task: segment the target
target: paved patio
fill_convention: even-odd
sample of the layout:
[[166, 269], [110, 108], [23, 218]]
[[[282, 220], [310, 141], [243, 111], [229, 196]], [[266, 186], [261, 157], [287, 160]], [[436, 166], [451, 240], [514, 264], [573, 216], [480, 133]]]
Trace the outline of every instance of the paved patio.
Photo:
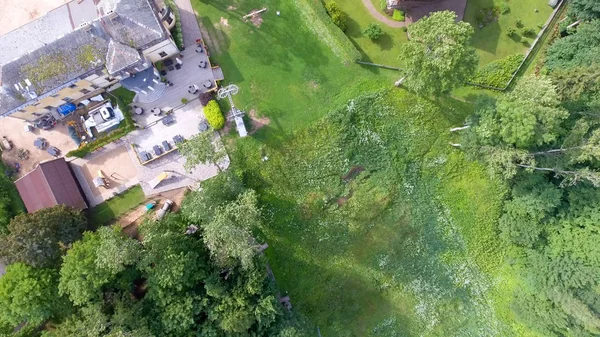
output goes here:
[[[171, 146], [175, 145], [172, 138], [176, 135], [181, 135], [187, 140], [198, 133], [198, 125], [204, 118], [201, 105], [197, 99], [173, 111], [175, 122], [167, 126], [160, 122], [144, 129], [138, 129], [117, 141], [106, 145], [103, 149], [97, 151], [83, 159], [75, 159], [70, 162], [74, 172], [89, 202], [92, 207], [135, 185], [140, 184], [147, 197], [184, 187], [197, 185], [201, 181], [208, 179], [218, 174], [218, 168], [213, 165], [199, 165], [190, 172], [184, 169], [185, 158], [176, 150], [156, 159], [145, 165], [140, 164], [137, 152], [143, 150], [151, 153], [153, 145], [161, 145], [163, 140], [168, 141]], [[92, 181], [97, 175], [97, 170], [102, 170], [111, 183], [111, 189], [95, 188]], [[147, 182], [153, 179], [163, 172], [167, 172], [170, 176], [153, 189]], [[229, 167], [229, 157], [218, 165], [224, 170]], [[215, 133], [216, 139], [220, 141], [219, 135]]]
[[184, 45], [186, 48], [194, 45], [196, 39], [200, 38], [201, 34], [197, 19], [196, 14], [191, 4], [190, 0], [175, 0], [175, 3], [179, 9], [180, 13], [180, 21], [182, 26], [183, 36]]
[[[153, 108], [159, 108], [165, 111], [177, 108], [183, 105], [182, 100], [184, 98], [189, 101], [197, 99], [199, 93], [217, 89], [213, 71], [208, 61], [208, 57], [205, 50], [202, 53], [196, 52], [195, 48], [190, 48], [182, 52], [183, 57], [178, 58], [182, 61], [181, 69], [168, 70], [165, 76], [167, 80], [173, 83], [173, 86], [167, 87], [162, 95], [156, 100], [149, 102], [145, 101], [143, 94], [136, 95], [133, 104], [144, 109], [144, 114], [134, 116], [140, 125], [146, 125], [156, 119], [150, 111]], [[196, 85], [199, 89], [198, 93], [191, 95], [188, 91], [191, 85]], [[212, 84], [212, 87], [208, 89], [202, 85], [209, 80]], [[199, 66], [202, 61], [206, 62], [206, 68], [200, 68]]]

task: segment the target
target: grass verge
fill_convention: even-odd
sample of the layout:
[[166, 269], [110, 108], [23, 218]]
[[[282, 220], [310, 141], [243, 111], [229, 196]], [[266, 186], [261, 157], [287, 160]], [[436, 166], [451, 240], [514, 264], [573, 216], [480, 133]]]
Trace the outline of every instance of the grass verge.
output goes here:
[[126, 212], [139, 205], [146, 199], [142, 189], [138, 184], [124, 192], [90, 209], [89, 214], [90, 223], [94, 226], [102, 226], [110, 223]]

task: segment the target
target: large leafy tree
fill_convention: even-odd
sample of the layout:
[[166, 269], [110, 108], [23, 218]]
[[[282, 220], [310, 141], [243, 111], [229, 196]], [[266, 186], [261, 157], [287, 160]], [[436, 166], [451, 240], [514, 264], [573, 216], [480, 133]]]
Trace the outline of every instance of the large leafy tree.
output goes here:
[[60, 297], [57, 290], [58, 276], [56, 271], [51, 269], [37, 269], [21, 263], [16, 263], [7, 267], [6, 274], [0, 277], [0, 323], [3, 323], [14, 328], [23, 323], [27, 323], [35, 326], [40, 324], [64, 310], [69, 308], [68, 303], [65, 299]]
[[461, 85], [470, 78], [476, 69], [478, 63], [478, 59], [474, 49], [469, 44], [474, 31], [470, 24], [462, 21], [456, 22], [456, 13], [449, 11], [431, 13], [430, 17], [425, 17], [408, 27], [408, 31], [410, 38], [409, 42], [403, 45], [400, 56], [401, 64], [406, 73], [405, 85], [410, 89], [422, 94], [432, 94], [437, 95], [451, 90], [456, 87]]
[[260, 212], [257, 206], [256, 192], [249, 190], [240, 195], [235, 202], [231, 202], [219, 208], [211, 221], [203, 226], [203, 239], [211, 254], [218, 265], [225, 266], [229, 266], [233, 263], [239, 262], [245, 268], [251, 267], [253, 259], [257, 251], [258, 246], [252, 236], [252, 229], [260, 225]]
[[8, 233], [0, 237], [0, 256], [4, 257], [8, 263], [22, 262], [37, 267], [55, 267], [60, 261], [60, 257], [69, 245], [80, 238], [87, 225], [87, 221], [81, 211], [62, 205], [46, 208], [34, 213], [20, 215], [12, 219], [8, 227]]
[[96, 233], [86, 232], [83, 239], [75, 243], [65, 256], [60, 272], [59, 292], [68, 296], [75, 305], [83, 305], [91, 301], [96, 301], [101, 298], [103, 287], [115, 279], [118, 273], [125, 271], [127, 267], [134, 265], [137, 261], [140, 253], [140, 246], [138, 242], [123, 235], [119, 228], [102, 227]]
[[226, 159], [226, 153], [224, 147], [216, 137], [215, 133], [211, 131], [207, 131], [199, 134], [184, 142], [179, 148], [180, 153], [186, 158], [185, 168], [190, 170], [200, 164], [204, 164], [208, 163], [214, 165], [221, 171], [220, 162]]
[[589, 22], [582, 23], [578, 28], [576, 33], [558, 40], [549, 47], [547, 53], [545, 66], [552, 71], [556, 69], [569, 69], [574, 67], [589, 66], [598, 62], [598, 56], [600, 53], [600, 34], [597, 33], [600, 31], [600, 19]]
[[500, 136], [503, 142], [523, 149], [550, 143], [557, 139], [561, 131], [561, 124], [568, 116], [568, 112], [559, 106], [560, 100], [552, 83], [548, 78], [531, 76], [522, 79], [512, 92], [500, 99], [497, 104], [497, 111]]
[[581, 20], [591, 20], [600, 18], [600, 2], [596, 0], [571, 0], [569, 4], [569, 14], [570, 14]]

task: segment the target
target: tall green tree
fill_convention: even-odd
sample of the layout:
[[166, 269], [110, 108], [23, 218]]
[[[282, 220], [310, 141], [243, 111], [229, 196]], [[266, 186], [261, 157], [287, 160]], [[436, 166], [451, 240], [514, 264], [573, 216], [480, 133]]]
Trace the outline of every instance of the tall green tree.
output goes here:
[[220, 173], [221, 169], [219, 163], [228, 157], [223, 146], [218, 139], [216, 140], [215, 133], [211, 131], [206, 131], [194, 136], [190, 139], [184, 142], [179, 148], [180, 153], [186, 158], [185, 169], [190, 170], [200, 164], [204, 164], [208, 163], [216, 166]]
[[14, 328], [23, 323], [27, 323], [36, 326], [69, 308], [68, 302], [58, 294], [57, 288], [58, 280], [58, 276], [56, 271], [51, 269], [37, 269], [21, 263], [15, 263], [7, 267], [6, 274], [0, 277], [0, 322], [8, 325]]
[[221, 266], [230, 266], [234, 263], [239, 262], [245, 268], [251, 267], [259, 245], [255, 244], [252, 235], [252, 229], [260, 226], [260, 212], [257, 205], [256, 192], [249, 190], [240, 195], [235, 202], [229, 203], [219, 208], [211, 221], [203, 226], [203, 239], [216, 263]]
[[569, 4], [569, 14], [575, 17], [580, 20], [592, 20], [600, 18], [600, 2], [593, 0], [571, 0]]
[[82, 233], [87, 228], [87, 220], [80, 210], [61, 205], [50, 208], [46, 208], [34, 213], [20, 215], [12, 219], [8, 227], [8, 233], [0, 237], [0, 256], [4, 257], [8, 263], [22, 262], [37, 267], [54, 267], [59, 264], [61, 256], [68, 246], [80, 238]]
[[419, 93], [427, 95], [438, 95], [449, 91], [456, 87], [463, 85], [474, 73], [477, 67], [478, 59], [474, 49], [469, 44], [474, 31], [470, 24], [462, 21], [456, 22], [456, 13], [449, 11], [444, 11], [433, 13], [408, 26], [409, 41], [403, 45], [400, 56], [401, 66], [406, 73], [405, 83], [406, 87]]
[[545, 66], [551, 71], [558, 69], [570, 69], [576, 67], [586, 67], [598, 62], [598, 56], [600, 53], [600, 34], [597, 33], [600, 31], [600, 19], [595, 21], [581, 23], [578, 28], [576, 33], [559, 39], [548, 48]]

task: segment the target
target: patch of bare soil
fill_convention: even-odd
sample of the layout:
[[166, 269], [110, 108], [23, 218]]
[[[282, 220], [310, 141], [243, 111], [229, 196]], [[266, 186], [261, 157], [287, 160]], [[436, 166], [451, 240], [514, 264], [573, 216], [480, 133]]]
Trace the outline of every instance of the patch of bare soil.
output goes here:
[[220, 20], [220, 24], [225, 27], [230, 27], [229, 22], [228, 24], [228, 19], [226, 19], [223, 17], [221, 17]]
[[249, 112], [249, 116], [252, 122], [252, 130], [248, 133], [252, 134], [254, 133], [261, 128], [265, 126], [270, 124], [270, 119], [267, 117], [258, 117], [256, 109], [251, 109]]
[[348, 197], [341, 197], [339, 198], [338, 198], [336, 202], [337, 202], [337, 203], [340, 207], [344, 205], [349, 199]]
[[346, 184], [355, 178], [362, 172], [366, 169], [360, 166], [356, 166], [352, 168], [351, 169], [342, 179]]
[[[263, 20], [261, 14], [263, 13], [256, 13], [249, 18], [252, 23], [253, 24], [258, 28], [262, 24]], [[255, 12], [259, 11], [259, 9], [254, 9], [250, 11], [249, 14]]]

